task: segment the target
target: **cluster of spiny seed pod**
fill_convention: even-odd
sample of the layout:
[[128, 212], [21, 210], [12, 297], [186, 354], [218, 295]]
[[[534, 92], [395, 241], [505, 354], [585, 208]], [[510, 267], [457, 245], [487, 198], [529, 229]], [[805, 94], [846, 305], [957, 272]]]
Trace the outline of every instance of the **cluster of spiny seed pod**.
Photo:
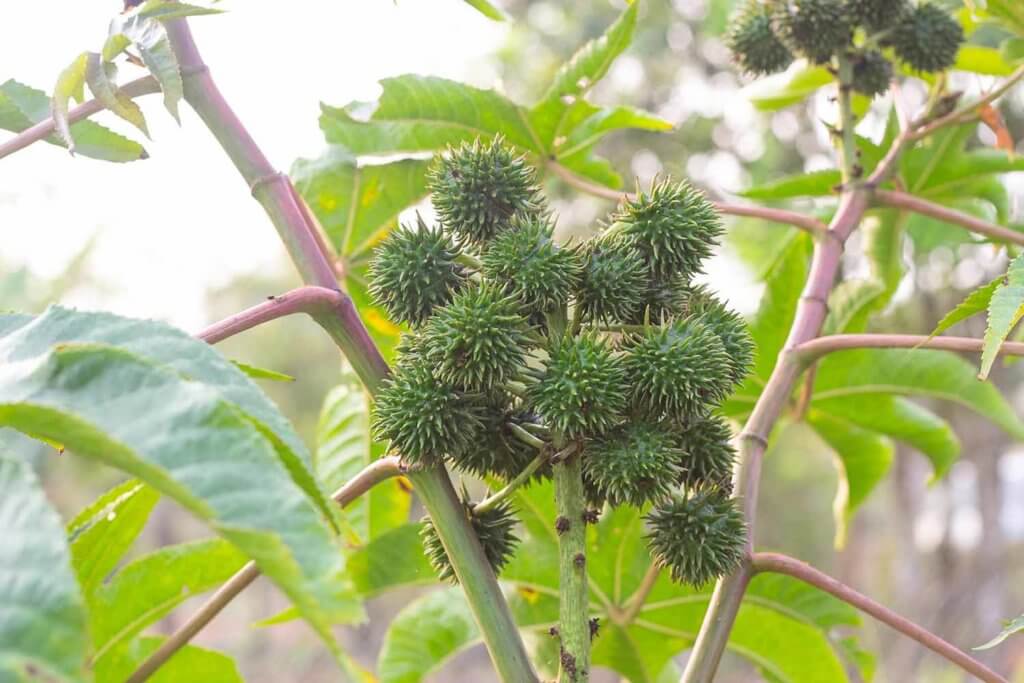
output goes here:
[[[581, 243], [561, 244], [554, 239], [554, 222], [531, 167], [497, 140], [452, 148], [434, 164], [428, 178], [440, 226], [400, 226], [379, 247], [371, 269], [371, 293], [392, 318], [410, 326], [400, 343], [394, 373], [376, 397], [375, 432], [410, 464], [448, 464], [465, 473], [508, 481], [532, 467], [533, 477], [550, 477], [553, 457], [580, 457], [588, 504], [648, 506], [651, 550], [678, 580], [700, 585], [732, 569], [741, 559], [744, 539], [743, 518], [729, 496], [734, 456], [729, 427], [715, 410], [744, 379], [752, 362], [753, 345], [743, 321], [706, 289], [692, 283], [722, 232], [714, 206], [686, 182], [663, 181], [617, 208], [599, 234]], [[466, 511], [496, 572], [513, 553], [515, 518], [508, 504], [474, 504], [465, 500]], [[454, 573], [434, 528], [427, 522], [423, 533], [427, 552], [442, 578], [454, 580]]]
[[962, 28], [944, 9], [926, 0], [914, 4], [911, 0], [745, 0], [732, 18], [726, 40], [740, 68], [753, 75], [767, 75], [785, 70], [799, 55], [813, 63], [828, 65], [838, 55], [847, 55], [853, 66], [853, 89], [870, 97], [886, 92], [893, 77], [893, 58], [916, 72], [932, 73], [945, 70], [952, 66], [964, 37]]

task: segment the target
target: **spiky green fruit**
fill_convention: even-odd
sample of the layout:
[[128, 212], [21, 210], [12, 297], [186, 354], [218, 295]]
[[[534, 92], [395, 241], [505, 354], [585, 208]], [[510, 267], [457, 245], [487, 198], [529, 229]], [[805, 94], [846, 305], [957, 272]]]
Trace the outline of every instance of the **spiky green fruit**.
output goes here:
[[449, 385], [437, 379], [423, 362], [411, 362], [396, 368], [394, 373], [382, 386], [376, 397], [374, 432], [378, 439], [389, 441], [393, 449], [409, 464], [434, 464], [446, 454], [463, 452], [476, 446], [476, 438], [483, 426], [480, 408]]
[[725, 419], [717, 415], [710, 415], [705, 418], [693, 421], [682, 430], [678, 437], [683, 456], [679, 462], [683, 472], [680, 481], [691, 488], [707, 485], [714, 485], [727, 492], [731, 491], [732, 470], [736, 459], [736, 451], [731, 442], [732, 432]]
[[910, 3], [905, 0], [846, 0], [847, 13], [855, 24], [862, 26], [870, 32], [882, 31], [893, 27], [907, 14], [911, 11]]
[[773, 26], [785, 44], [792, 50], [804, 56], [813, 63], [827, 64], [833, 56], [851, 44], [853, 35], [852, 25], [848, 13], [840, 0], [782, 0], [773, 11]]
[[741, 562], [745, 551], [746, 527], [742, 514], [733, 501], [722, 490], [712, 487], [705, 487], [683, 493], [677, 493], [671, 498], [658, 503], [646, 517], [649, 528], [648, 544], [657, 564], [669, 570], [673, 580], [697, 587], [704, 585], [734, 571]]
[[[482, 513], [473, 512], [472, 505], [466, 500], [464, 507], [472, 528], [480, 542], [486, 559], [497, 576], [512, 555], [519, 540], [513, 531], [517, 521], [511, 508], [507, 503], [501, 503]], [[430, 518], [424, 516], [421, 534], [425, 552], [440, 580], [457, 584], [458, 580], [449, 558]]]
[[891, 64], [880, 51], [871, 50], [857, 57], [853, 65], [853, 78], [852, 85], [854, 90], [870, 97], [883, 94], [888, 91], [893, 77], [893, 69]]
[[626, 405], [627, 388], [622, 362], [605, 341], [593, 335], [585, 334], [578, 337], [557, 339], [549, 350], [550, 356], [541, 380], [529, 388], [528, 402], [543, 420], [556, 432], [568, 438], [598, 435], [613, 427], [621, 418]]
[[493, 286], [484, 284], [468, 287], [458, 294], [449, 305], [437, 310], [424, 327], [422, 337], [424, 356], [432, 365], [436, 376], [451, 385], [475, 391], [488, 390], [513, 378], [523, 364], [529, 341], [525, 332], [525, 322], [517, 301]]
[[643, 422], [632, 422], [587, 442], [584, 453], [583, 465], [587, 478], [612, 505], [629, 504], [639, 507], [650, 501], [655, 501], [670, 495], [682, 473], [679, 465], [682, 455], [675, 436], [660, 425]]
[[618, 229], [635, 245], [647, 261], [653, 274], [658, 277], [681, 276], [687, 278], [702, 271], [702, 262], [711, 255], [722, 232], [722, 222], [714, 207], [703, 194], [685, 181], [677, 182], [665, 179], [656, 183], [649, 193], [641, 193], [633, 200], [625, 202], [613, 216], [613, 229]]
[[655, 325], [665, 323], [684, 312], [688, 287], [688, 279], [680, 275], [666, 277], [653, 277], [648, 280], [641, 307], [627, 322], [634, 324], [642, 324], [648, 321]]
[[954, 65], [958, 51], [964, 40], [964, 32], [958, 22], [943, 9], [931, 3], [925, 3], [916, 7], [898, 23], [887, 41], [892, 44], [898, 58], [916, 71], [931, 73], [945, 70]]
[[729, 358], [719, 337], [710, 327], [696, 319], [691, 318], [676, 321], [662, 327], [650, 327], [644, 334], [632, 336], [625, 344], [626, 353], [625, 364], [628, 381], [635, 405], [653, 419], [664, 417], [683, 423], [690, 419], [701, 416], [724, 399], [732, 388], [732, 371]]
[[454, 466], [461, 471], [483, 478], [494, 475], [506, 479], [512, 478], [535, 458], [537, 450], [517, 439], [510, 430], [509, 424], [520, 417], [518, 411], [512, 407], [510, 399], [499, 392], [481, 400], [481, 419], [483, 426], [477, 435], [475, 447], [465, 451], [453, 453], [449, 459]]
[[511, 226], [511, 220], [516, 214], [540, 211], [543, 205], [536, 180], [536, 174], [523, 158], [504, 145], [502, 138], [496, 138], [488, 144], [477, 139], [472, 144], [464, 143], [457, 148], [451, 148], [433, 164], [428, 173], [427, 186], [432, 195], [432, 202], [444, 226], [461, 243], [482, 247]]
[[731, 310], [704, 286], [690, 286], [685, 293], [686, 302], [684, 306], [687, 314], [711, 328], [719, 338], [728, 357], [731, 380], [734, 388], [743, 382], [751, 370], [754, 361], [755, 345], [748, 328], [747, 324], [739, 314]]
[[587, 322], [627, 322], [641, 310], [648, 279], [647, 266], [639, 251], [625, 240], [594, 240], [583, 250], [584, 265], [580, 282], [575, 294], [577, 304], [580, 308], [582, 319]]
[[571, 291], [578, 283], [582, 266], [576, 251], [559, 246], [553, 239], [553, 223], [546, 217], [537, 214], [513, 218], [513, 227], [496, 238], [483, 256], [483, 273], [486, 278], [514, 296], [530, 311], [548, 311], [567, 304]]
[[783, 71], [791, 64], [794, 58], [787, 46], [777, 36], [772, 26], [771, 12], [761, 0], [747, 0], [731, 18], [728, 32], [725, 37], [725, 43], [732, 53], [734, 60], [745, 73], [756, 76], [767, 75]]
[[384, 308], [393, 320], [417, 325], [430, 316], [435, 308], [447, 304], [466, 281], [464, 270], [456, 261], [458, 253], [450, 239], [439, 230], [430, 229], [421, 218], [417, 217], [417, 227], [403, 226], [391, 232], [378, 248], [370, 267], [370, 292], [375, 302]]

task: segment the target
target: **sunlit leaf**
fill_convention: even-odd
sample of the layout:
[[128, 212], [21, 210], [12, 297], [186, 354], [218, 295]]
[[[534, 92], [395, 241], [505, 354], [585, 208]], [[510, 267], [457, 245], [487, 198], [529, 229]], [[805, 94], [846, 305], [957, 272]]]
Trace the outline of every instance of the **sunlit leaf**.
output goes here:
[[486, 0], [465, 0], [465, 2], [488, 18], [497, 21], [504, 21], [506, 18], [502, 11]]
[[746, 190], [741, 193], [745, 197], [762, 200], [779, 200], [799, 197], [826, 196], [833, 194], [837, 185], [841, 182], [840, 172], [833, 170], [823, 170], [779, 179]]
[[52, 100], [52, 114], [56, 129], [71, 153], [76, 152], [75, 141], [71, 131], [68, 116], [69, 101], [73, 98], [80, 103], [84, 100], [84, 88], [89, 54], [84, 52], [77, 57], [61, 72], [55, 85]]
[[138, 105], [129, 97], [119, 92], [111, 76], [112, 71], [115, 70], [112, 64], [104, 64], [99, 54], [90, 51], [87, 58], [86, 81], [93, 96], [103, 104], [110, 111], [136, 127], [148, 136], [148, 130], [144, 116]]
[[959, 323], [987, 310], [993, 295], [1005, 278], [1000, 277], [980, 287], [972, 292], [959, 304], [942, 318], [931, 333], [931, 336], [939, 335]]
[[1024, 255], [1016, 257], [1011, 263], [1005, 278], [996, 287], [992, 294], [988, 307], [988, 323], [984, 338], [984, 344], [979, 375], [980, 379], [986, 379], [1003, 343], [1024, 315]]
[[833, 81], [832, 77], [824, 67], [809, 66], [802, 60], [795, 63], [785, 72], [757, 80], [744, 88], [743, 92], [758, 109], [765, 111], [776, 111], [804, 101], [809, 95]]
[[[179, 683], [183, 681], [201, 681], [205, 683], [244, 683], [233, 660], [224, 654], [192, 645], [184, 645], [146, 681], [150, 683]], [[96, 664], [96, 683], [122, 683], [154, 652], [164, 643], [165, 637], [148, 636], [138, 638], [119, 648]]]
[[294, 382], [296, 378], [289, 375], [272, 370], [254, 366], [238, 361], [232, 361], [233, 364], [247, 376], [253, 379], [257, 379], [280, 382]]

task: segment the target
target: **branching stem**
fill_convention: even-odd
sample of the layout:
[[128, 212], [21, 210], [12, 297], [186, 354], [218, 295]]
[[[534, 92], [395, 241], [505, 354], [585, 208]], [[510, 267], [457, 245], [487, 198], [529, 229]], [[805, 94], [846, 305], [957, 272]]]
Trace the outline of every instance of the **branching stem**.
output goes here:
[[547, 442], [531, 433], [518, 424], [513, 422], [508, 422], [507, 427], [518, 440], [536, 449], [544, 449], [549, 445]]
[[983, 220], [962, 212], [907, 193], [899, 191], [876, 189], [873, 197], [880, 203], [886, 206], [912, 212], [938, 220], [1002, 242], [1024, 246], [1024, 233]]
[[491, 510], [497, 505], [506, 500], [520, 487], [528, 482], [537, 470], [549, 460], [549, 453], [546, 448], [542, 448], [541, 452], [514, 478], [503, 488], [472, 507], [474, 512], [478, 514]]

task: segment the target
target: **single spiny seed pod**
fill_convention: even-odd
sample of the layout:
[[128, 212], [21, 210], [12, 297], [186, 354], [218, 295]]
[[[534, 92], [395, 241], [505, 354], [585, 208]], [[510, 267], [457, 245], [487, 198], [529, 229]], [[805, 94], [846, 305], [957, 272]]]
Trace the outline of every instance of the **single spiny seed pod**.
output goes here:
[[713, 485], [727, 492], [731, 491], [732, 470], [736, 457], [736, 451], [731, 442], [732, 432], [727, 422], [721, 416], [710, 415], [705, 418], [694, 421], [685, 427], [678, 436], [683, 455], [679, 463], [682, 470], [682, 475], [679, 481], [689, 488], [694, 488], [704, 485]]
[[465, 271], [456, 261], [458, 253], [450, 239], [439, 230], [431, 230], [418, 216], [416, 228], [405, 226], [391, 232], [378, 248], [370, 269], [370, 292], [375, 302], [386, 310], [389, 316], [396, 321], [417, 324], [428, 318], [436, 307], [446, 305], [465, 282]]
[[725, 43], [732, 53], [734, 60], [744, 72], [755, 76], [768, 75], [785, 70], [793, 61], [793, 55], [773, 30], [770, 10], [761, 0], [747, 0], [731, 18], [729, 29], [725, 37]]
[[882, 53], [875, 50], [871, 50], [858, 57], [853, 66], [853, 78], [852, 85], [854, 90], [870, 97], [885, 93], [889, 89], [893, 76], [893, 70], [892, 66]]
[[785, 44], [792, 50], [806, 57], [812, 62], [819, 64], [827, 64], [833, 56], [852, 44], [853, 33], [850, 17], [840, 0], [782, 0], [773, 13], [773, 25]]
[[889, 29], [896, 25], [903, 17], [911, 11], [911, 5], [905, 0], [846, 0], [846, 8], [851, 21], [856, 24], [862, 26], [870, 32], [877, 32]]
[[[464, 504], [472, 529], [479, 540], [485, 556], [496, 575], [500, 572], [512, 555], [519, 540], [512, 531], [518, 522], [508, 503], [500, 503], [483, 512], [475, 512], [468, 499]], [[424, 517], [421, 533], [425, 553], [441, 580], [457, 584], [458, 580], [449, 558], [433, 524], [429, 517]]]
[[505, 146], [500, 136], [487, 145], [478, 139], [471, 144], [464, 143], [436, 161], [428, 173], [427, 186], [432, 195], [433, 204], [445, 228], [453, 234], [460, 243], [483, 247], [500, 233], [509, 228], [512, 217], [518, 213], [540, 212], [543, 207], [534, 170], [519, 156]]
[[686, 290], [684, 307], [688, 315], [702, 322], [714, 331], [721, 341], [729, 361], [729, 367], [733, 388], [742, 383], [749, 373], [753, 365], [755, 349], [755, 345], [746, 323], [740, 315], [731, 310], [715, 297], [711, 291], [702, 286], [691, 286]]
[[644, 334], [631, 337], [625, 344], [627, 352], [625, 366], [635, 405], [652, 419], [668, 418], [681, 423], [703, 415], [727, 396], [732, 387], [732, 370], [728, 356], [718, 335], [709, 327], [695, 318], [677, 320], [664, 326], [648, 328]]
[[529, 340], [525, 332], [525, 323], [518, 302], [495, 287], [485, 284], [475, 285], [460, 292], [449, 305], [437, 310], [424, 327], [422, 342], [425, 356], [432, 366], [437, 377], [452, 385], [474, 391], [488, 390], [511, 379], [523, 364]]
[[437, 462], [447, 453], [462, 452], [475, 446], [474, 437], [483, 428], [480, 408], [469, 401], [453, 388], [435, 377], [428, 366], [421, 362], [411, 362], [402, 367], [396, 368], [394, 373], [382, 386], [375, 403], [375, 435], [378, 439], [390, 441], [391, 449], [399, 453], [408, 464], [432, 464]]
[[746, 542], [746, 526], [741, 512], [727, 494], [715, 487], [703, 487], [684, 493], [679, 493], [657, 504], [646, 517], [649, 528], [648, 544], [657, 565], [669, 569], [672, 579], [678, 582], [700, 587], [735, 570], [742, 560]]
[[628, 504], [640, 507], [647, 502], [659, 500], [670, 494], [675, 487], [682, 473], [679, 464], [682, 457], [675, 435], [655, 423], [633, 422], [617, 428], [602, 436], [587, 442], [584, 453], [583, 466], [589, 480], [612, 505]]
[[574, 250], [561, 247], [553, 239], [553, 224], [547, 217], [535, 214], [514, 217], [511, 228], [497, 237], [483, 256], [483, 274], [490, 281], [516, 297], [522, 305], [531, 311], [547, 311], [566, 305], [571, 291], [578, 283], [582, 266], [578, 255]]
[[626, 404], [627, 386], [625, 382], [625, 374], [621, 360], [604, 341], [592, 334], [585, 334], [575, 338], [558, 338], [549, 350], [550, 357], [541, 380], [528, 389], [528, 402], [540, 417], [557, 433], [568, 438], [598, 435], [613, 427], [620, 420]]
[[964, 32], [958, 22], [940, 7], [930, 3], [926, 3], [918, 6], [905, 16], [897, 25], [888, 39], [900, 60], [917, 71], [931, 73], [945, 70], [954, 65], [960, 46], [964, 40]]
[[666, 179], [655, 184], [650, 193], [642, 193], [634, 200], [625, 202], [614, 215], [612, 230], [619, 230], [639, 249], [656, 277], [667, 277], [677, 275], [687, 278], [702, 271], [702, 262], [710, 256], [722, 231], [722, 223], [716, 210], [703, 194], [685, 181], [676, 183]]
[[627, 322], [641, 310], [648, 277], [648, 270], [643, 258], [638, 250], [624, 240], [597, 240], [590, 241], [583, 251], [584, 266], [579, 286], [575, 294], [576, 302], [580, 309], [582, 320], [588, 322]]

